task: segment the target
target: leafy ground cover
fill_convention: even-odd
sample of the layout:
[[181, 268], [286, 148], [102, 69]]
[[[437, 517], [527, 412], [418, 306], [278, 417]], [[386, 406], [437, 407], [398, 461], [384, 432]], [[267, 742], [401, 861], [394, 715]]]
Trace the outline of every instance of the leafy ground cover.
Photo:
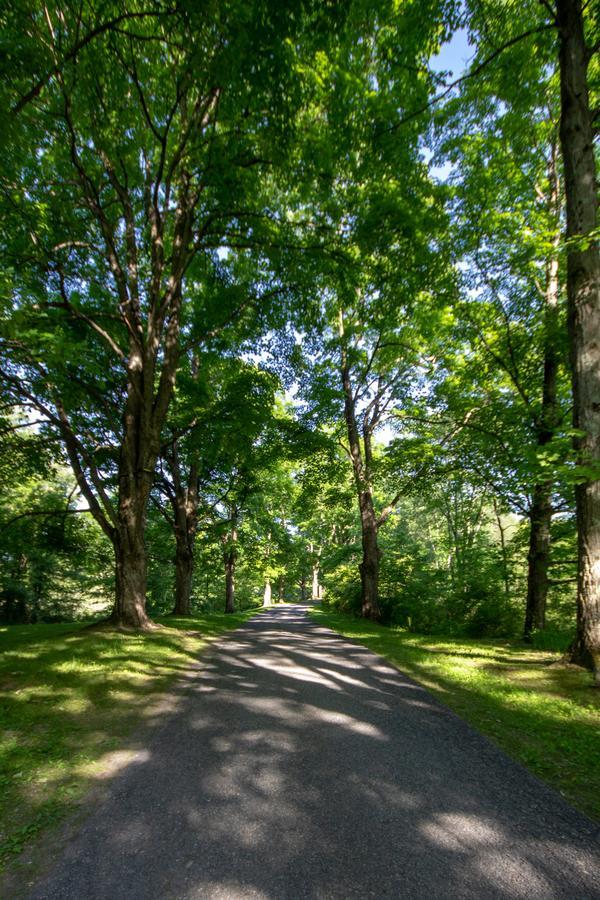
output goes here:
[[517, 640], [477, 639], [416, 635], [397, 628], [390, 628], [346, 615], [315, 608], [310, 612], [317, 622], [369, 647], [426, 687], [444, 703], [500, 746], [505, 751], [563, 794], [572, 804], [593, 818], [600, 820], [600, 691], [591, 686], [591, 675], [581, 668], [561, 664], [559, 653], [533, 649]]
[[230, 615], [215, 613], [181, 619], [170, 617], [161, 620], [165, 627], [152, 633], [124, 633], [86, 628], [79, 624], [50, 624], [0, 627], [0, 869], [45, 827], [58, 821], [73, 808], [86, 789], [107, 766], [111, 755], [147, 716], [153, 700], [190, 667], [202, 647], [222, 633], [241, 624], [256, 611]]

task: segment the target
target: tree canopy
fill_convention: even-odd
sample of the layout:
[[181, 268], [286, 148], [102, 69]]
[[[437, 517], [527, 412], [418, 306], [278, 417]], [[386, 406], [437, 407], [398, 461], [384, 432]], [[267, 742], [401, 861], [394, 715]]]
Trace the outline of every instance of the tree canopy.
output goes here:
[[[152, 629], [154, 613], [220, 604], [226, 609], [291, 599], [320, 601], [408, 629], [536, 636], [549, 630], [559, 634], [575, 660], [600, 672], [600, 273], [597, 190], [600, 20], [597, 5], [574, 0], [523, 3], [386, 0], [174, 3], [89, 0], [83, 3], [10, 3], [2, 12], [2, 98], [6, 111], [1, 146], [0, 453], [1, 617], [10, 621], [106, 611], [118, 627]], [[466, 39], [471, 55], [459, 72], [441, 72], [435, 59]]]

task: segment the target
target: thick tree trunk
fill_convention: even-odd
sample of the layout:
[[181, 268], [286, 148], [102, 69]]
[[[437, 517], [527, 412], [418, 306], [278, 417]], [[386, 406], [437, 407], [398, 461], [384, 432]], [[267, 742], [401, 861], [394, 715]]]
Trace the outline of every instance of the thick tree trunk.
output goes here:
[[[592, 235], [596, 228], [598, 203], [592, 120], [587, 83], [587, 67], [589, 56], [585, 43], [581, 0], [557, 0], [557, 20], [560, 36], [561, 116], [560, 134], [564, 166], [567, 215], [567, 285], [574, 407], [574, 427], [582, 436], [575, 438], [579, 461], [583, 465], [595, 468], [600, 465], [600, 253], [597, 239]], [[578, 539], [578, 579], [577, 636], [572, 649], [572, 661], [593, 666], [596, 682], [600, 687], [600, 479], [595, 472], [576, 488]]]
[[144, 538], [145, 526], [145, 510], [139, 505], [134, 514], [127, 514], [125, 523], [121, 515], [120, 527], [115, 530], [113, 541], [115, 556], [115, 602], [110, 621], [120, 627], [148, 630], [152, 625], [146, 613], [147, 558]]
[[377, 533], [377, 528], [372, 498], [370, 492], [365, 492], [360, 496], [362, 549], [363, 553], [362, 561], [359, 566], [362, 590], [361, 601], [361, 613], [363, 617], [370, 619], [377, 620], [381, 619], [378, 591], [379, 572], [381, 552], [378, 546]]
[[[119, 460], [119, 474], [118, 507], [113, 530], [113, 542], [116, 560], [116, 597], [111, 619], [116, 625], [149, 630], [153, 626], [146, 613], [147, 556], [144, 543], [147, 507], [160, 448], [160, 436], [174, 387], [178, 356], [179, 314], [181, 303], [181, 278], [173, 279], [173, 286], [170, 319], [166, 329], [164, 356], [156, 389], [158, 351], [153, 337], [141, 342], [138, 333], [130, 333], [127, 371], [127, 397], [123, 417], [123, 438]], [[77, 464], [73, 467], [77, 475]]]
[[145, 545], [146, 513], [158, 450], [158, 439], [150, 440], [150, 429], [143, 429], [140, 424], [141, 414], [140, 400], [130, 384], [124, 423], [124, 436], [119, 458], [117, 510], [113, 520], [110, 534], [115, 554], [115, 600], [110, 619], [116, 626], [146, 630], [153, 626], [146, 613], [147, 555]]
[[188, 535], [176, 531], [175, 577], [175, 602], [172, 615], [179, 616], [191, 616], [191, 602], [194, 561], [193, 547], [188, 540]]
[[[73, 436], [62, 404], [57, 405], [68, 455], [79, 486], [88, 503], [92, 514], [113, 545], [115, 557], [115, 600], [109, 620], [118, 627], [148, 630], [154, 627], [146, 612], [147, 558], [145, 542], [146, 513], [158, 452], [160, 426], [157, 422], [150, 424], [145, 418], [141, 396], [139, 377], [128, 384], [128, 397], [124, 417], [124, 438], [120, 449], [117, 508], [115, 512], [97, 469], [90, 475], [97, 497], [83, 473], [76, 440]], [[129, 370], [136, 370], [140, 357], [131, 352]]]
[[527, 595], [524, 631], [524, 639], [529, 641], [533, 630], [539, 630], [545, 628], [545, 618], [548, 589], [548, 578], [551, 518], [552, 514], [551, 499], [551, 483], [535, 485], [529, 516], [530, 520], [530, 539], [529, 543]]
[[263, 607], [270, 606], [272, 602], [272, 597], [271, 582], [268, 580], [266, 580], [264, 589], [263, 600]]
[[152, 402], [153, 395], [148, 390], [140, 373], [143, 371], [142, 354], [136, 342], [131, 338], [128, 371], [129, 380], [127, 400], [123, 419], [124, 435], [119, 457], [118, 504], [115, 526], [113, 532], [113, 545], [115, 550], [116, 594], [111, 620], [116, 626], [146, 630], [151, 628], [152, 624], [146, 613], [147, 557], [145, 542], [146, 514], [159, 449], [160, 421], [152, 421], [147, 412], [147, 405]]

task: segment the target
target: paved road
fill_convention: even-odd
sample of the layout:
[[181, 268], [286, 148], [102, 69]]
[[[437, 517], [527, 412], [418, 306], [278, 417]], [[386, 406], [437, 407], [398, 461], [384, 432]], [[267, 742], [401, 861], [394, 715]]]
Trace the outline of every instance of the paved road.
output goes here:
[[31, 894], [32, 900], [155, 900], [204, 898], [277, 900], [375, 898], [444, 898], [526, 898], [536, 900], [600, 898], [600, 830], [443, 707], [425, 691], [374, 654], [310, 622], [302, 607], [279, 607], [257, 617], [213, 646], [178, 693], [177, 702], [116, 777], [102, 803], [90, 814], [53, 869]]

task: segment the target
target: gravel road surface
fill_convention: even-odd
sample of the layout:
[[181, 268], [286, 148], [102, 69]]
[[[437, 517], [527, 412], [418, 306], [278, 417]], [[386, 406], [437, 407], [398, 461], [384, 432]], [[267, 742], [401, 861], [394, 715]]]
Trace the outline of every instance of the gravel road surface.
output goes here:
[[215, 644], [173, 692], [169, 706], [124, 757], [97, 807], [90, 811], [44, 877], [29, 893], [31, 900], [155, 900], [205, 898], [275, 900], [375, 898], [434, 900], [510, 898], [584, 900], [600, 897], [600, 830], [426, 692], [375, 654], [311, 622], [302, 606], [281, 606], [261, 614]]

